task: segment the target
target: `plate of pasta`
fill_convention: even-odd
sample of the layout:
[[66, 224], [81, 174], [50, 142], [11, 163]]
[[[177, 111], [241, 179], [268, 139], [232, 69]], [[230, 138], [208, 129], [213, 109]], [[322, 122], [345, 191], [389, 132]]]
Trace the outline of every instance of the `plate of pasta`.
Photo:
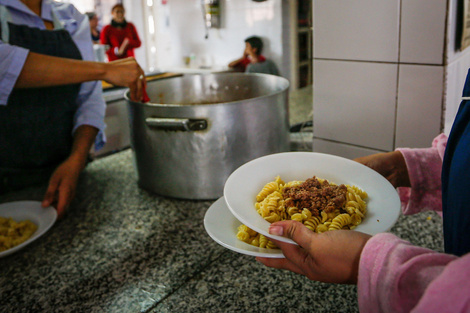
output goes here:
[[[399, 217], [401, 205], [397, 191], [385, 178], [375, 171], [355, 161], [332, 155], [310, 152], [288, 152], [264, 156], [246, 163], [233, 172], [226, 181], [224, 188], [224, 197], [227, 205], [233, 216], [251, 230], [262, 235], [282, 241], [296, 244], [290, 239], [269, 234], [268, 230], [271, 223], [281, 220], [297, 220], [313, 231], [320, 232], [338, 229], [354, 229], [372, 235], [390, 230]], [[239, 240], [252, 243], [253, 237], [251, 232], [242, 234], [238, 233]]]
[[50, 229], [57, 219], [57, 211], [52, 207], [42, 208], [41, 202], [35, 201], [18, 201], [0, 204], [0, 258], [11, 254], [25, 247], [37, 239]]
[[210, 206], [205, 215], [204, 220], [204, 226], [207, 232], [212, 239], [224, 247], [236, 252], [246, 255], [273, 258], [285, 258], [280, 249], [274, 249], [258, 247], [247, 243], [236, 238], [242, 223], [236, 219], [227, 207], [224, 197], [221, 197]]

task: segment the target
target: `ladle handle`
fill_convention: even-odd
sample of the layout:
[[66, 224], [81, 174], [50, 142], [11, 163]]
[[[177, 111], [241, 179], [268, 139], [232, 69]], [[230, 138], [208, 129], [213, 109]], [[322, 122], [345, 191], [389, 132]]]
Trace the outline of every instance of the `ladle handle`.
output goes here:
[[207, 121], [203, 119], [195, 119], [173, 118], [162, 118], [148, 117], [146, 119], [146, 123], [149, 127], [163, 130], [178, 131], [198, 131], [203, 130], [207, 128]]

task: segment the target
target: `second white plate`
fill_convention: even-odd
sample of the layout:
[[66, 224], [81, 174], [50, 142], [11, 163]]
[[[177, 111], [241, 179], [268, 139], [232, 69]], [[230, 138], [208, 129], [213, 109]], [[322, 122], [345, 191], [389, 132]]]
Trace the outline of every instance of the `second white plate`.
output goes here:
[[210, 206], [205, 215], [204, 220], [204, 226], [207, 232], [212, 239], [224, 247], [239, 253], [254, 256], [273, 258], [285, 258], [280, 249], [272, 249], [260, 248], [246, 243], [237, 239], [237, 229], [242, 223], [233, 216], [229, 210], [223, 197], [221, 197]]

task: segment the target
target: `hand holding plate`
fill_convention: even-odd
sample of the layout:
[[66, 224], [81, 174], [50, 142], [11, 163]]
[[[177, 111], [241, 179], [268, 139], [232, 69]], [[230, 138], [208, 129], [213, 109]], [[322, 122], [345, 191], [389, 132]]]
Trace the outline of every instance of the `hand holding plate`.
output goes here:
[[295, 221], [290, 220], [273, 223], [269, 228], [269, 232], [274, 235], [288, 237], [299, 245], [294, 245], [273, 239], [271, 239], [283, 252], [285, 259], [273, 259], [258, 257], [256, 260], [269, 267], [281, 269], [286, 269], [305, 276], [312, 280], [331, 283], [346, 283], [353, 284], [357, 283], [359, 261], [362, 250], [368, 239], [372, 236], [360, 232], [347, 230], [340, 230], [330, 231], [319, 234], [311, 231], [301, 223]]

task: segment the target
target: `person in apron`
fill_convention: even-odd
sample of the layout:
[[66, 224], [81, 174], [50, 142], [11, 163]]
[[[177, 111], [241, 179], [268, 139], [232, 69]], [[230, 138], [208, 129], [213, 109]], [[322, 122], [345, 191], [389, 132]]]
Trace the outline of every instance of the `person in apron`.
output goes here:
[[[104, 117], [105, 105], [102, 95], [100, 79], [115, 85], [130, 87], [133, 99], [140, 99], [145, 82], [142, 69], [133, 58], [105, 64], [83, 60], [83, 55], [87, 55], [87, 60], [93, 60], [92, 44], [89, 34], [88, 20], [71, 6], [47, 0], [15, 1], [0, 0], [0, 87], [2, 93], [11, 88], [10, 92], [5, 96], [0, 93], [0, 194], [31, 185], [50, 181], [42, 206], [56, 204], [60, 216], [73, 197], [79, 174], [84, 167], [92, 144], [99, 133], [96, 143], [98, 148], [104, 144]], [[19, 69], [9, 65], [9, 60], [24, 55], [24, 59]], [[14, 88], [9, 87], [13, 80]]]
[[436, 137], [431, 148], [421, 149], [400, 148], [392, 152], [375, 154], [356, 159], [356, 161], [372, 168], [389, 180], [398, 190], [404, 214], [412, 214], [432, 209], [443, 215], [444, 254], [429, 249], [418, 247], [389, 233], [383, 233], [372, 236], [355, 231], [340, 230], [317, 234], [296, 221], [284, 221], [272, 223], [269, 230], [270, 234], [288, 237], [298, 243], [299, 246], [273, 240], [283, 251], [286, 259], [257, 258], [258, 261], [269, 267], [285, 269], [304, 275], [313, 280], [337, 283], [353, 283], [358, 285], [358, 302], [360, 312], [468, 312], [470, 303], [470, 199], [470, 69], [465, 84], [462, 100], [449, 137], [443, 134]]

